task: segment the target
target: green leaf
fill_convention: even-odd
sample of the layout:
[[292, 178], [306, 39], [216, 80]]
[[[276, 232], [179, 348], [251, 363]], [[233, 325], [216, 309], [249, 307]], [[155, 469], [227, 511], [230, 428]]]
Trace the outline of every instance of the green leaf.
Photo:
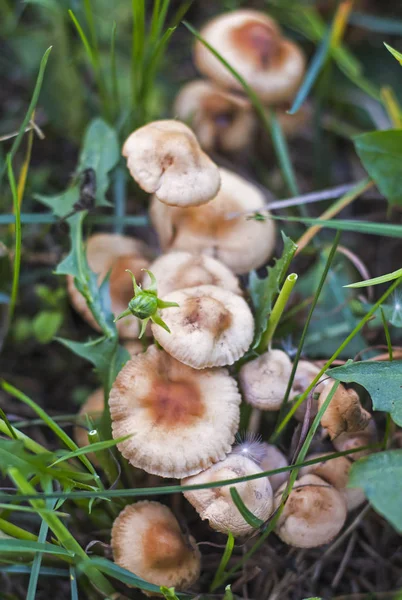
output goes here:
[[164, 586], [162, 586], [161, 585], [160, 590], [166, 600], [179, 600], [176, 594], [175, 593], [174, 587], [168, 588]]
[[247, 508], [242, 499], [240, 495], [235, 487], [231, 487], [230, 490], [231, 497], [234, 503], [244, 519], [251, 527], [257, 529], [263, 525], [263, 521], [257, 517]]
[[398, 270], [385, 275], [370, 279], [358, 282], [344, 286], [350, 288], [358, 288], [381, 284], [402, 277], [402, 269]]
[[225, 594], [223, 598], [223, 600], [234, 600], [234, 598], [233, 594], [231, 590], [231, 585], [227, 585], [225, 588]]
[[74, 554], [57, 545], [46, 543], [41, 543], [33, 541], [23, 540], [13, 540], [8, 539], [6, 540], [0, 539], [0, 553], [19, 553], [30, 552], [37, 553], [37, 552], [70, 557], [74, 556]]
[[402, 130], [393, 130], [379, 131], [366, 133], [355, 137], [354, 140], [356, 150], [367, 172], [377, 185], [379, 189], [392, 205], [402, 205], [402, 192], [400, 183], [402, 174]]
[[34, 335], [39, 342], [43, 344], [49, 343], [55, 335], [60, 327], [64, 317], [62, 313], [56, 310], [43, 310], [34, 318], [32, 323]]
[[251, 271], [249, 279], [249, 289], [255, 312], [255, 324], [256, 330], [252, 349], [257, 348], [261, 340], [263, 334], [267, 327], [270, 314], [275, 296], [279, 293], [281, 285], [286, 275], [292, 259], [297, 249], [296, 244], [282, 232], [282, 236], [284, 243], [284, 248], [281, 258], [276, 260], [275, 265], [267, 268], [267, 276], [261, 280], [255, 271]]
[[50, 452], [48, 454], [35, 456], [27, 452], [24, 446], [24, 442], [21, 440], [14, 440], [0, 439], [0, 470], [4, 475], [10, 467], [15, 467], [26, 476], [34, 474], [39, 470], [43, 471], [46, 467], [48, 460], [52, 455]]
[[232, 555], [234, 547], [234, 538], [233, 533], [229, 532], [224, 552], [217, 570], [216, 571], [211, 587], [210, 591], [212, 592], [220, 586], [220, 582], [224, 579], [225, 570], [230, 559]]
[[372, 399], [373, 409], [388, 412], [396, 424], [402, 426], [402, 363], [399, 361], [385, 361], [381, 362], [373, 361], [364, 361], [330, 369], [326, 371], [329, 376], [337, 380], [347, 383], [356, 383], [363, 386], [368, 392]]
[[367, 498], [376, 511], [387, 519], [395, 528], [400, 533], [402, 533], [402, 512], [401, 508], [402, 488], [402, 449], [383, 452], [369, 456], [354, 463], [350, 472], [348, 487], [357, 487], [363, 489]]
[[77, 450], [73, 452], [63, 453], [64, 454], [50, 465], [51, 467], [64, 461], [86, 454], [90, 453], [104, 450], [112, 447], [130, 438], [133, 434], [130, 434], [114, 439], [98, 442], [82, 447]]
[[386, 43], [384, 41], [384, 44], [387, 49], [402, 66], [402, 53], [401, 53]]

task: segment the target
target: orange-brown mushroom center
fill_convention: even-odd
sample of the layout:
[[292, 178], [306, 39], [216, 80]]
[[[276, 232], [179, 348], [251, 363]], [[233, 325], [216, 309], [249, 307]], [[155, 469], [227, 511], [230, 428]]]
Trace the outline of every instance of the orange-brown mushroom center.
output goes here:
[[183, 305], [183, 320], [185, 325], [195, 329], [199, 329], [208, 330], [215, 337], [220, 336], [224, 331], [230, 327], [232, 320], [232, 316], [221, 301], [209, 296], [202, 296], [200, 297], [187, 298]]
[[142, 271], [140, 271], [148, 266], [148, 262], [146, 259], [132, 255], [122, 255], [115, 260], [112, 267], [110, 277], [110, 292], [113, 305], [124, 305], [124, 309], [134, 295], [132, 280], [130, 274], [125, 271], [128, 269], [134, 274], [138, 282], [142, 276]]
[[178, 426], [188, 427], [204, 416], [205, 408], [198, 386], [192, 382], [186, 381], [173, 381], [161, 378], [156, 380], [153, 385], [150, 395], [141, 403], [150, 411], [152, 419], [156, 424], [163, 427], [172, 428]]
[[268, 24], [261, 23], [258, 21], [250, 20], [240, 26], [234, 29], [231, 35], [231, 40], [234, 45], [253, 62], [256, 67], [263, 69], [268, 68], [276, 57], [279, 46], [279, 36], [275, 29]]
[[182, 535], [178, 528], [171, 525], [165, 521], [156, 521], [149, 526], [144, 534], [143, 539], [144, 562], [148, 568], [164, 570], [165, 569], [172, 569], [176, 568], [186, 561], [189, 551]]

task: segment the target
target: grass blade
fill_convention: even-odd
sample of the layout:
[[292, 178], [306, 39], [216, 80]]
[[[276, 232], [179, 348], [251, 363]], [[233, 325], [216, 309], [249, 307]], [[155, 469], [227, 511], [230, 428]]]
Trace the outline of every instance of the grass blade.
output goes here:
[[15, 215], [15, 250], [13, 268], [13, 276], [12, 289], [9, 307], [8, 318], [8, 322], [11, 323], [15, 309], [18, 295], [21, 255], [21, 248], [22, 236], [21, 227], [20, 208], [16, 183], [12, 166], [12, 155], [10, 151], [7, 157], [7, 165], [8, 177], [12, 194], [14, 215]]
[[0, 553], [10, 553], [15, 554], [27, 552], [35, 553], [39, 552], [48, 554], [57, 555], [70, 558], [74, 556], [74, 553], [54, 544], [46, 543], [40, 543], [36, 541], [22, 540], [0, 540]]
[[235, 487], [231, 487], [230, 490], [231, 497], [234, 503], [244, 519], [251, 527], [257, 529], [263, 525], [263, 521], [257, 517], [247, 508], [237, 490]]
[[270, 218], [281, 221], [290, 222], [297, 222], [309, 225], [317, 225], [320, 227], [344, 231], [350, 231], [356, 233], [362, 233], [397, 238], [402, 238], [402, 226], [384, 223], [376, 223], [367, 221], [349, 220], [330, 220], [318, 218], [300, 217], [276, 216], [270, 215]]
[[134, 434], [130, 434], [119, 438], [97, 442], [77, 449], [71, 452], [65, 454], [58, 459], [49, 466], [52, 467], [62, 462], [70, 459], [88, 454], [88, 453], [97, 452], [113, 447], [117, 444], [130, 438]]
[[234, 547], [234, 538], [233, 533], [229, 532], [224, 552], [221, 560], [211, 585], [210, 590], [211, 593], [218, 587], [220, 586], [220, 582], [225, 572], [226, 567], [232, 555]]
[[370, 279], [364, 281], [358, 282], [344, 286], [348, 288], [358, 288], [367, 287], [384, 283], [402, 277], [402, 269], [398, 270], [385, 275]]
[[79, 599], [78, 594], [77, 581], [76, 570], [75, 568], [72, 564], [70, 567], [70, 578], [71, 596], [71, 600], [77, 600]]
[[68, 13], [74, 24], [83, 45], [89, 61], [91, 65], [95, 70], [96, 67], [93, 52], [87, 37], [84, 32], [73, 11], [69, 8]]

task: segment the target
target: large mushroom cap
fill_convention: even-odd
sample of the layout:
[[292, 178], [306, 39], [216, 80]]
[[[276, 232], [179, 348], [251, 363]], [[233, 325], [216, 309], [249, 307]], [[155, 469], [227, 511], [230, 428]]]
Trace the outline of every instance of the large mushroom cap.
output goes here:
[[146, 501], [140, 501], [135, 504], [126, 506], [114, 521], [111, 534], [111, 543], [115, 562], [120, 566], [132, 572], [139, 577], [158, 586], [174, 587], [180, 590], [185, 590], [196, 582], [200, 575], [201, 556], [193, 537], [185, 538], [175, 517], [169, 508], [158, 502]]
[[[316, 547], [330, 542], [340, 531], [346, 519], [347, 511], [345, 499], [340, 492], [316, 475], [309, 474], [303, 476], [295, 483], [276, 526], [276, 532], [282, 540], [289, 545], [304, 548]], [[277, 509], [281, 502], [283, 489], [288, 484], [284, 483], [279, 489], [275, 496], [275, 506]]]
[[[242, 294], [238, 279], [224, 264], [217, 260], [205, 255], [201, 255], [197, 256], [188, 252], [171, 252], [157, 258], [151, 265], [149, 269], [156, 278], [158, 290], [158, 295], [162, 297], [173, 291], [203, 285], [213, 285], [230, 291], [236, 294]], [[144, 278], [143, 284], [146, 288], [151, 283], [148, 274]]]
[[[138, 281], [141, 281], [143, 274], [142, 270], [149, 266], [151, 255], [150, 250], [143, 242], [123, 235], [103, 233], [98, 233], [88, 238], [86, 248], [87, 258], [90, 269], [98, 276], [99, 285], [110, 271], [110, 277], [109, 281], [112, 313], [116, 316], [125, 310], [133, 295], [132, 281], [125, 269], [130, 269]], [[73, 277], [67, 275], [68, 290], [71, 301], [74, 307], [91, 326], [98, 330], [100, 329], [88, 307], [84, 298], [75, 286]], [[116, 322], [116, 326], [120, 337], [128, 339], [137, 338], [140, 331], [140, 321], [134, 317]]]
[[239, 379], [242, 391], [246, 402], [259, 409], [272, 411], [279, 410], [285, 395], [292, 367], [289, 357], [282, 350], [269, 350], [257, 358], [243, 365], [240, 370], [239, 375]]
[[[364, 409], [361, 405], [359, 397], [356, 391], [352, 389], [346, 389], [341, 383], [337, 389], [321, 419], [321, 425], [326, 428], [331, 439], [335, 438], [343, 432], [354, 433], [364, 430], [367, 426], [371, 418], [370, 413]], [[328, 396], [335, 382], [332, 378], [325, 382], [323, 390], [320, 394], [318, 403], [320, 408], [324, 403]]]
[[[360, 431], [352, 433], [346, 432], [342, 433], [332, 440], [335, 449], [340, 452], [354, 450], [361, 447], [368, 446], [377, 442], [377, 428], [374, 419], [370, 419], [366, 427]], [[367, 456], [373, 451], [368, 448], [366, 450], [362, 450], [358, 452], [354, 452], [348, 456], [353, 461]]]
[[178, 307], [162, 309], [161, 314], [162, 318], [170, 329], [170, 333], [158, 325], [152, 323], [152, 331], [155, 338], [166, 351], [179, 361], [196, 369], [202, 369], [209, 367], [231, 365], [243, 355], [249, 347], [252, 341], [254, 332], [254, 323], [251, 311], [244, 299], [237, 294], [211, 285], [204, 285], [175, 291], [163, 297], [164, 301], [178, 303]]
[[[237, 274], [243, 274], [264, 264], [271, 256], [275, 243], [275, 225], [268, 212], [264, 211], [265, 197], [258, 188], [240, 176], [225, 169], [220, 169], [221, 177], [221, 188], [216, 197], [205, 206], [197, 208], [174, 208], [163, 205], [154, 198], [151, 204], [150, 216], [159, 238], [163, 250], [183, 250], [198, 254], [205, 254], [218, 259]], [[265, 221], [257, 221], [244, 215], [234, 218], [229, 217], [235, 213], [243, 213], [247, 211], [261, 212], [268, 217]]]
[[208, 151], [215, 150], [226, 152], [232, 152], [240, 150], [246, 147], [250, 144], [255, 128], [255, 119], [248, 100], [240, 96], [225, 91], [208, 81], [197, 80], [188, 83], [182, 88], [175, 101], [173, 110], [175, 115], [180, 119], [190, 124], [203, 148]]
[[[217, 51], [246, 81], [255, 91], [264, 102], [271, 104], [283, 102], [293, 97], [301, 82], [305, 68], [305, 57], [297, 45], [283, 38], [275, 21], [259, 11], [247, 10], [238, 10], [220, 15], [211, 20], [200, 32], [201, 37]], [[195, 45], [194, 56], [196, 65], [201, 72], [224, 87], [235, 89], [242, 89], [241, 84], [217, 58], [198, 40]]]
[[175, 206], [195, 206], [206, 203], [217, 194], [220, 184], [220, 177], [218, 168], [201, 149], [193, 132], [183, 123], [173, 120], [163, 120], [150, 123], [133, 132], [124, 143], [122, 154], [127, 158], [127, 164], [131, 174], [141, 188], [150, 193], [154, 193], [159, 200], [167, 204]]
[[[230, 532], [234, 535], [246, 535], [254, 530], [244, 519], [231, 498], [230, 486], [184, 491], [184, 497], [192, 504], [203, 520], [208, 520], [211, 527], [216, 530], [225, 533]], [[209, 483], [237, 478], [262, 472], [255, 462], [238, 454], [231, 454], [225, 459], [199, 474], [182, 480], [182, 485], [189, 485]], [[256, 516], [265, 522], [272, 513], [273, 507], [272, 489], [267, 477], [257, 479], [233, 485], [237, 490], [246, 507]]]
[[223, 458], [229, 451], [238, 427], [241, 398], [235, 381], [225, 369], [195, 370], [180, 363], [155, 346], [150, 346], [146, 352], [131, 359], [120, 372], [110, 392], [109, 402], [114, 438], [132, 434], [130, 438], [118, 445], [118, 449], [131, 464], [150, 473], [166, 477], [183, 477], [197, 473]]

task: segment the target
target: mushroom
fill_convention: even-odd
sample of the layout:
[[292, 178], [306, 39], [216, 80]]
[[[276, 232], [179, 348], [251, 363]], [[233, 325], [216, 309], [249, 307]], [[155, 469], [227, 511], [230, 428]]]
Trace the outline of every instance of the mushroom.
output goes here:
[[[214, 285], [221, 288], [226, 289], [241, 296], [242, 292], [237, 277], [224, 264], [213, 258], [205, 255], [201, 255], [197, 256], [188, 252], [182, 252], [172, 252], [158, 257], [154, 263], [152, 263], [149, 270], [154, 274], [158, 284], [158, 294], [162, 297], [171, 292], [185, 288], [195, 287], [201, 285]], [[144, 278], [143, 285], [146, 287], [150, 277], [147, 274]]]
[[184, 477], [195, 474], [224, 458], [231, 448], [239, 422], [241, 398], [235, 381], [225, 369], [199, 371], [184, 365], [153, 345], [146, 352], [134, 357], [123, 367], [112, 387], [109, 398], [113, 438], [132, 434], [130, 438], [118, 444], [118, 449], [131, 464], [149, 473], [165, 477]]
[[[289, 113], [291, 106], [290, 101], [276, 106], [275, 112], [283, 133], [288, 139], [296, 136], [301, 133], [307, 124], [311, 121], [312, 114], [311, 107], [304, 105], [294, 114]], [[268, 119], [271, 117], [268, 113]]]
[[[244, 9], [222, 14], [211, 20], [200, 32], [200, 36], [222, 56], [253, 89], [265, 104], [278, 104], [293, 98], [303, 78], [305, 67], [305, 57], [299, 47], [294, 43], [282, 37], [279, 27], [275, 21], [262, 12]], [[195, 43], [194, 56], [195, 64], [202, 73], [224, 87], [236, 90], [243, 89], [242, 85], [209, 49], [200, 40]]]
[[[138, 279], [142, 279], [142, 270], [148, 267], [151, 256], [150, 250], [143, 242], [123, 235], [103, 233], [98, 233], [88, 238], [86, 246], [87, 260], [90, 268], [98, 277], [98, 285], [102, 282], [110, 271], [109, 283], [112, 313], [116, 316], [124, 310], [133, 295], [132, 283], [125, 270], [130, 269]], [[88, 307], [85, 299], [75, 286], [73, 276], [67, 276], [68, 293], [72, 304], [77, 311], [94, 329], [101, 330]], [[137, 338], [140, 331], [141, 324], [138, 319], [134, 318], [117, 322], [117, 329], [120, 337], [128, 339]]]
[[[320, 368], [310, 361], [304, 360], [299, 360], [296, 371], [292, 387], [292, 394], [290, 400], [293, 400], [297, 396], [302, 395], [321, 370]], [[311, 418], [315, 417], [318, 411], [318, 397], [315, 397], [315, 394], [320, 394], [324, 387], [323, 381], [325, 377], [324, 375], [314, 387], [311, 405]], [[297, 409], [294, 416], [300, 422], [304, 420], [307, 406], [307, 398]]]
[[241, 389], [246, 402], [254, 407], [267, 411], [275, 411], [280, 409], [286, 390], [292, 367], [291, 361], [285, 352], [278, 350], [269, 350], [257, 358], [250, 361], [243, 365], [239, 372], [239, 380]]
[[132, 176], [141, 188], [149, 193], [154, 193], [161, 202], [174, 206], [197, 206], [207, 202], [217, 195], [220, 185], [220, 177], [218, 168], [201, 149], [194, 133], [183, 123], [173, 120], [163, 120], [150, 123], [133, 132], [124, 143], [122, 154], [127, 158], [127, 164]]
[[[347, 488], [349, 478], [349, 474], [352, 464], [350, 460], [343, 455], [338, 457], [302, 467], [299, 473], [300, 477], [309, 474], [315, 474], [337, 489], [344, 494], [348, 511], [355, 509], [365, 501], [364, 490], [357, 488]], [[320, 458], [324, 459], [332, 453], [320, 453], [312, 454], [306, 457], [306, 461]]]
[[215, 150], [226, 152], [240, 151], [250, 145], [255, 128], [255, 118], [251, 109], [250, 103], [246, 98], [233, 94], [221, 89], [209, 81], [197, 80], [188, 83], [182, 88], [175, 101], [173, 110], [175, 115], [180, 119], [190, 124], [203, 148], [208, 151]]
[[[267, 477], [261, 478], [243, 482], [230, 486], [219, 487], [185, 491], [184, 496], [195, 508], [202, 520], [207, 520], [212, 528], [223, 533], [231, 532], [235, 536], [242, 536], [255, 531], [244, 519], [234, 503], [230, 493], [230, 488], [234, 486], [246, 507], [257, 517], [263, 521], [267, 520], [273, 511], [273, 498], [271, 486]], [[231, 454], [225, 459], [199, 474], [182, 480], [181, 485], [198, 485], [237, 478], [255, 474], [262, 472], [255, 462], [248, 458], [239, 454]]]
[[[197, 254], [205, 254], [218, 259], [237, 274], [242, 274], [261, 266], [271, 257], [275, 244], [275, 225], [268, 212], [264, 211], [265, 197], [257, 187], [238, 175], [225, 169], [220, 169], [221, 177], [221, 188], [216, 197], [205, 206], [197, 208], [176, 208], [168, 207], [153, 199], [150, 209], [150, 216], [159, 238], [163, 250], [184, 250]], [[262, 213], [266, 219], [262, 221], [251, 219], [244, 215], [233, 217], [233, 213], [242, 213], [246, 211], [253, 211]]]
[[[362, 407], [357, 392], [352, 389], [346, 389], [341, 383], [337, 389], [321, 419], [321, 425], [327, 430], [329, 435], [332, 440], [344, 432], [355, 433], [364, 430], [367, 426], [371, 418], [371, 414]], [[320, 409], [321, 408], [329, 394], [335, 382], [332, 378], [325, 382], [323, 391], [320, 394], [318, 404]]]
[[[345, 499], [341, 493], [318, 476], [308, 473], [296, 481], [276, 525], [276, 532], [281, 539], [289, 545], [301, 548], [313, 548], [330, 542], [341, 530], [346, 519], [347, 511]], [[280, 487], [275, 496], [275, 508], [278, 508], [282, 500], [282, 494], [287, 484], [285, 483]]]
[[[346, 432], [342, 433], [332, 440], [333, 446], [337, 451], [342, 452], [356, 449], [362, 447], [377, 443], [377, 428], [374, 419], [371, 418], [364, 429], [355, 433], [350, 433]], [[373, 451], [367, 449], [352, 453], [348, 457], [353, 461], [367, 456]]]
[[[201, 556], [194, 538], [183, 534], [177, 520], [171, 510], [161, 503], [152, 501], [140, 501], [134, 504], [126, 506], [114, 521], [111, 534], [111, 544], [115, 563], [148, 582], [159, 586], [174, 587], [180, 590], [186, 590], [198, 580], [200, 574]], [[160, 594], [144, 592], [148, 595], [158, 595]]]
[[[236, 444], [233, 448], [232, 454], [238, 454], [254, 461], [260, 467], [262, 471], [269, 471], [288, 466], [288, 461], [282, 452], [275, 446], [261, 441], [260, 437], [253, 434], [247, 433], [245, 439]], [[284, 472], [268, 476], [269, 479], [273, 492], [284, 482], [288, 480], [288, 472]]]
[[163, 298], [163, 302], [175, 302], [180, 306], [161, 310], [161, 316], [171, 333], [152, 323], [152, 332], [158, 343], [172, 356], [181, 362], [196, 369], [228, 365], [232, 364], [246, 352], [252, 341], [254, 333], [254, 323], [252, 313], [245, 300], [233, 292], [210, 285], [203, 285], [171, 292]]

